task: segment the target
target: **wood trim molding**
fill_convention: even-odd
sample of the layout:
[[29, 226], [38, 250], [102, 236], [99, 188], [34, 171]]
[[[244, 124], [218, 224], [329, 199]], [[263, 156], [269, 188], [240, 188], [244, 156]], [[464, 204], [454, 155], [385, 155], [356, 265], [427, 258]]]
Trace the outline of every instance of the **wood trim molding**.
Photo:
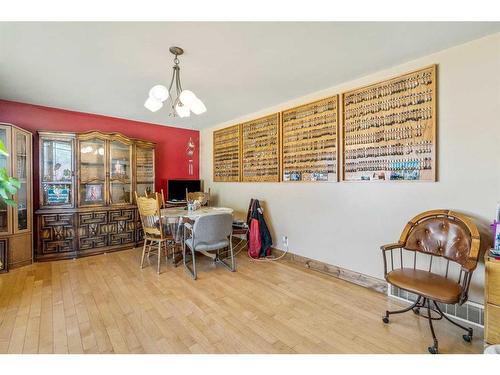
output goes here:
[[[387, 294], [387, 283], [385, 280], [366, 275], [337, 266], [298, 255], [289, 252], [285, 255], [284, 259], [293, 263], [304, 266], [306, 268], [326, 274], [355, 284], [375, 291], [380, 293]], [[272, 253], [276, 256], [281, 256], [284, 252], [281, 250], [273, 248]]]

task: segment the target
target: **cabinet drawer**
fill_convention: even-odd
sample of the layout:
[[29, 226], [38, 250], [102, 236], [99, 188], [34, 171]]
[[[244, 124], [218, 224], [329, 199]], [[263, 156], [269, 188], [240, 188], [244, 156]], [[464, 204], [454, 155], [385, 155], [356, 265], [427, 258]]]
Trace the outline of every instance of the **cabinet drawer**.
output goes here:
[[487, 343], [492, 344], [500, 344], [500, 306], [491, 305], [489, 302], [486, 306], [485, 335], [485, 339]]
[[500, 261], [490, 260], [486, 262], [486, 270], [488, 279], [487, 294], [487, 299], [488, 303], [496, 305], [500, 305]]

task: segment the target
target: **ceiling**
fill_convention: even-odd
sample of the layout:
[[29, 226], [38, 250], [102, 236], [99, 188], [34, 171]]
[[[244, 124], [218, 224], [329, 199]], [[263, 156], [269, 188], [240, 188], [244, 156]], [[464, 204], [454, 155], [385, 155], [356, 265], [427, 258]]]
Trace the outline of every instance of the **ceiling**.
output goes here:
[[[446, 22], [431, 23], [427, 22], [396, 23], [382, 22], [271, 22], [232, 23], [224, 22], [186, 22], [22, 23], [0, 22], [0, 98], [5, 99], [173, 126], [200, 128], [210, 126], [386, 68], [489, 34], [500, 31], [500, 23]], [[208, 109], [206, 113], [186, 119], [170, 118], [165, 107], [154, 114], [142, 107], [151, 86], [161, 83], [167, 86], [170, 81], [173, 56], [167, 50], [173, 44], [185, 49], [180, 63], [183, 88], [192, 90], [204, 101]]]

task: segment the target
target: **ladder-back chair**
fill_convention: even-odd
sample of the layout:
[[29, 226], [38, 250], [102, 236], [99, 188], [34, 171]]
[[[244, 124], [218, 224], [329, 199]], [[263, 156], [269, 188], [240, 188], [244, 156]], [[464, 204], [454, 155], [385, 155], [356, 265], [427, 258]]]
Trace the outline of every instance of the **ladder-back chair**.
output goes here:
[[[141, 269], [143, 268], [144, 260], [147, 253], [148, 261], [152, 251], [158, 255], [157, 264], [157, 273], [160, 273], [161, 255], [163, 248], [166, 252], [166, 259], [168, 259], [168, 252], [169, 244], [173, 244], [173, 236], [167, 234], [161, 218], [161, 207], [162, 201], [160, 195], [157, 193], [150, 194], [149, 197], [138, 196], [136, 191], [135, 196], [144, 234], [144, 241], [141, 259]], [[174, 258], [174, 251], [172, 248], [172, 255]], [[157, 250], [152, 248], [157, 245]]]
[[[399, 288], [417, 295], [416, 302], [407, 308], [396, 311], [386, 311], [383, 322], [389, 324], [389, 315], [402, 313], [412, 310], [416, 314], [420, 314], [420, 309], [425, 308], [427, 313], [421, 315], [428, 319], [433, 339], [433, 346], [428, 347], [429, 353], [438, 354], [438, 343], [433, 326], [433, 320], [439, 320], [443, 318], [467, 332], [462, 338], [467, 342], [471, 342], [473, 333], [472, 328], [463, 326], [452, 320], [443, 313], [438, 303], [447, 304], [462, 304], [467, 301], [469, 288], [472, 275], [477, 265], [480, 247], [480, 234], [472, 219], [459, 213], [448, 210], [430, 210], [422, 213], [414, 217], [405, 227], [397, 243], [381, 246], [384, 262], [384, 274], [387, 282]], [[453, 276], [450, 267], [450, 262], [456, 265], [458, 275]], [[435, 262], [433, 270], [433, 258], [443, 258], [439, 265]]]
[[196, 201], [200, 201], [201, 206], [210, 206], [210, 189], [209, 187], [208, 192], [188, 192], [188, 190], [186, 187], [186, 201], [188, 202], [198, 200]]

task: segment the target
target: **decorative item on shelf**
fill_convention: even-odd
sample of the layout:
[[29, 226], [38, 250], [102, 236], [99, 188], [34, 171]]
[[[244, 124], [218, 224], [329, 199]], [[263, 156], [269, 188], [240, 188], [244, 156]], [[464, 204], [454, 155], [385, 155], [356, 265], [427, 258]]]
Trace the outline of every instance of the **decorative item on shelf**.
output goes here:
[[334, 96], [299, 106], [282, 112], [282, 181], [338, 181], [337, 170], [338, 146], [337, 132], [338, 124], [338, 96]]
[[262, 118], [242, 123], [242, 182], [276, 182], [280, 180], [280, 172], [279, 131], [280, 124], [279, 120], [279, 112]]
[[[172, 77], [168, 89], [162, 85], [155, 85], [149, 92], [149, 96], [144, 105], [148, 109], [153, 112], [155, 112], [162, 108], [164, 102], [168, 99], [170, 108], [169, 116], [177, 117], [178, 116], [182, 118], [190, 116], [190, 111], [197, 115], [206, 112], [206, 108], [203, 102], [191, 91], [182, 89], [180, 77], [180, 69], [178, 56], [182, 55], [184, 52], [182, 48], [173, 46], [169, 49], [171, 53], [175, 55]], [[173, 88], [175, 88], [175, 98], [173, 95]]]
[[343, 95], [343, 178], [347, 181], [387, 181], [396, 180], [417, 181], [435, 181], [436, 149], [436, 99], [436, 65], [359, 89], [348, 92]]
[[188, 142], [186, 152], [188, 159], [188, 174], [190, 175], [194, 175], [193, 160], [195, 149], [195, 145], [191, 137], [190, 137]]
[[213, 134], [213, 180], [216, 182], [240, 182], [241, 138], [241, 125], [235, 125], [230, 127], [214, 131]]

